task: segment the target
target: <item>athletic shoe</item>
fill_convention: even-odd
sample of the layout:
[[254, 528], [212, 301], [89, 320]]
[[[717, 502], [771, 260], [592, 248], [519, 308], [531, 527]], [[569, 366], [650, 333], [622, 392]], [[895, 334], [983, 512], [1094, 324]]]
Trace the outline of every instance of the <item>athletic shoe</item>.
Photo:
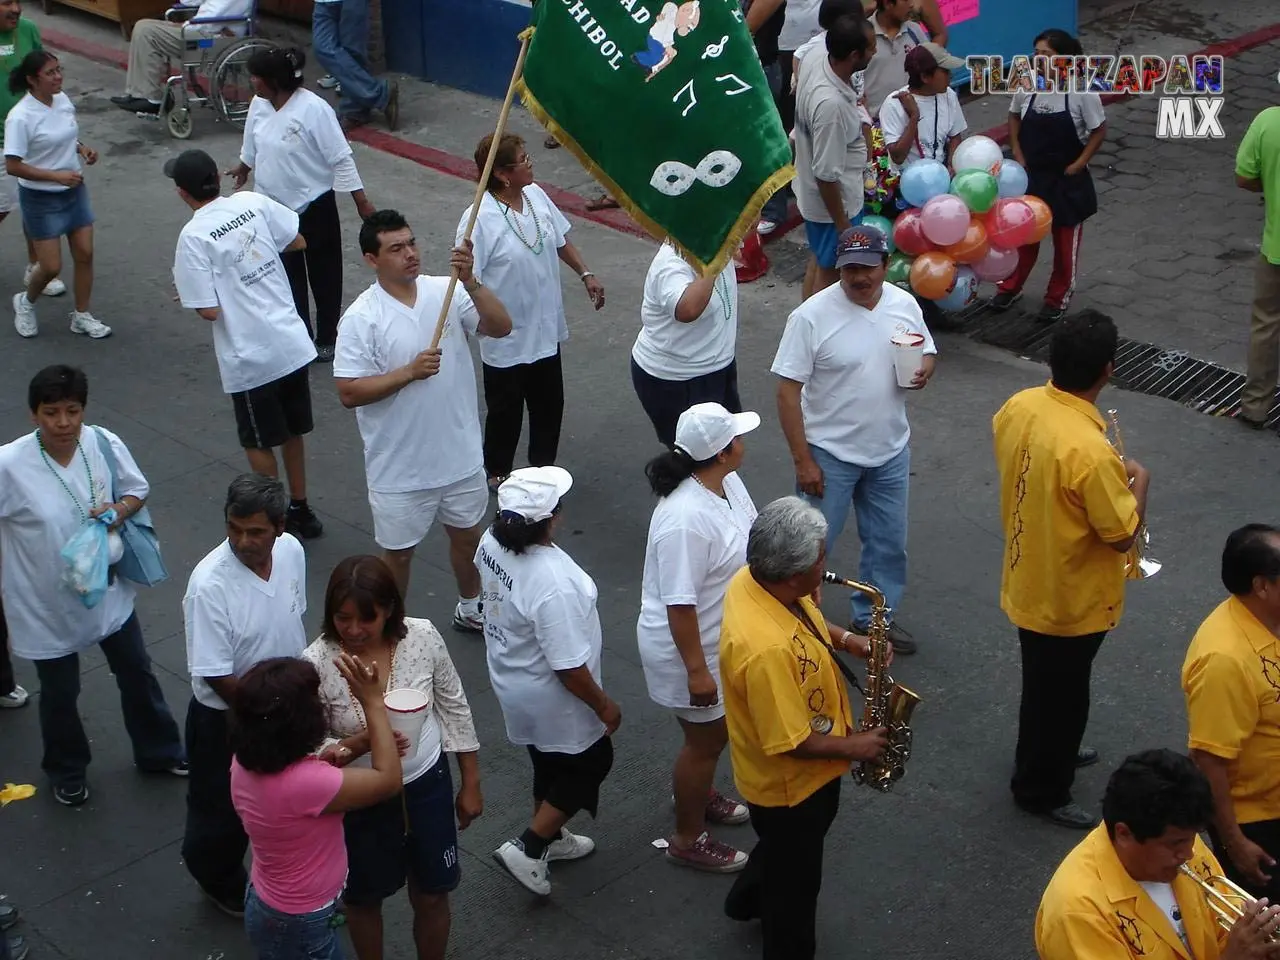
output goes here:
[[718, 791], [713, 790], [707, 805], [705, 816], [708, 822], [727, 825], [738, 825], [748, 822], [750, 816], [748, 808], [744, 803], [722, 794]]
[[57, 785], [52, 789], [56, 800], [63, 805], [74, 807], [82, 805], [89, 799], [89, 790], [85, 783], [70, 785]]
[[741, 871], [746, 865], [749, 857], [746, 853], [710, 837], [708, 833], [704, 831], [690, 847], [682, 849], [670, 844], [667, 849], [665, 855], [670, 862], [705, 872], [720, 873], [731, 873]]
[[518, 840], [508, 840], [492, 853], [494, 858], [519, 883], [531, 892], [540, 896], [549, 896], [551, 891], [548, 862], [546, 857], [535, 859], [528, 856]]
[[8, 939], [8, 955], [11, 960], [26, 960], [30, 952], [29, 946], [22, 936], [16, 936]]
[[763, 219], [757, 222], [756, 230], [758, 235], [763, 237], [768, 236], [775, 232], [778, 226], [777, 222], [770, 220]]
[[595, 842], [589, 837], [573, 834], [566, 828], [562, 827], [558, 838], [548, 845], [545, 855], [546, 861], [564, 861], [580, 859], [590, 855], [595, 849]]
[[185, 759], [162, 767], [148, 768], [141, 768], [145, 773], [166, 774], [184, 778], [189, 776], [189, 762]]
[[[64, 295], [67, 291], [66, 284], [62, 279], [55, 277], [43, 288], [42, 295], [53, 297]], [[24, 273], [24, 286], [29, 285], [31, 277], [35, 269], [36, 264], [29, 264]]]
[[[29, 694], [21, 685], [16, 685], [11, 692], [0, 696], [0, 709], [14, 709], [24, 707], [29, 701]], [[2, 905], [0, 905], [0, 918], [3, 915], [2, 910]]]
[[0, 895], [0, 931], [9, 929], [19, 921], [20, 917], [18, 909], [8, 901], [6, 895]]
[[1065, 319], [1068, 311], [1064, 308], [1058, 308], [1046, 303], [1041, 308], [1036, 317], [1037, 323], [1046, 324], [1053, 324]]
[[232, 897], [222, 898], [214, 895], [201, 887], [202, 892], [219, 911], [235, 919], [244, 919], [244, 899], [243, 894]]
[[331, 74], [327, 74], [317, 81], [317, 86], [323, 89], [336, 89], [340, 87], [340, 81]]
[[999, 292], [990, 299], [988, 303], [988, 308], [996, 312], [1003, 312], [1011, 308], [1022, 296], [1022, 292]]
[[461, 603], [458, 603], [455, 608], [452, 625], [455, 630], [467, 633], [483, 633], [484, 625], [482, 613], [470, 614], [463, 611]]
[[38, 321], [35, 308], [27, 298], [25, 292], [20, 292], [12, 297], [12, 304], [15, 316], [14, 325], [18, 334], [25, 338], [35, 337], [38, 333]]
[[91, 313], [73, 310], [70, 315], [70, 329], [73, 333], [85, 335], [93, 339], [102, 339], [111, 335], [112, 331], [110, 327], [97, 320]]
[[309, 505], [298, 507], [292, 505], [287, 509], [286, 522], [286, 531], [301, 539], [314, 539], [319, 537], [323, 534], [324, 526]]

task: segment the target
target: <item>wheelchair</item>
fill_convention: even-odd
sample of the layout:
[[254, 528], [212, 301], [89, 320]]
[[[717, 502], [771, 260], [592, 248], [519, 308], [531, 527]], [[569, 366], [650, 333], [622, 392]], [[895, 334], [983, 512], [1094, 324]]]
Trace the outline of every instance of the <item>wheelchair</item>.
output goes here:
[[[192, 107], [213, 107], [221, 118], [237, 126], [243, 126], [254, 94], [248, 69], [248, 61], [257, 51], [276, 48], [276, 44], [254, 36], [255, 20], [253, 8], [247, 17], [225, 18], [196, 18], [194, 6], [175, 6], [165, 12], [165, 21], [183, 24], [184, 54], [180, 69], [167, 79], [160, 115], [172, 137], [185, 140], [193, 133]], [[218, 35], [207, 36], [200, 28], [218, 27]], [[236, 27], [243, 28], [243, 36], [233, 35]]]

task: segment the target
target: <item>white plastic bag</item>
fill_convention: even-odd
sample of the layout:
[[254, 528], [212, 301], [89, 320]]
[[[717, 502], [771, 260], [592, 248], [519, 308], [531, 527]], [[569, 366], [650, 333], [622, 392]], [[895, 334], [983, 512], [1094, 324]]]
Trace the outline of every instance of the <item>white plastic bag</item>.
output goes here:
[[90, 520], [75, 533], [60, 552], [65, 564], [62, 581], [81, 601], [88, 608], [93, 608], [100, 602], [107, 591], [110, 547], [108, 540], [108, 526], [100, 517]]

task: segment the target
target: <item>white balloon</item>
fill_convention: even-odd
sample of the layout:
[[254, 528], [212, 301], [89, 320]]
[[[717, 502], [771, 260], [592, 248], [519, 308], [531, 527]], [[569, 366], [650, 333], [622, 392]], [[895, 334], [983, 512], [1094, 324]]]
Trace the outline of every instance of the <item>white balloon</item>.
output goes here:
[[978, 135], [966, 139], [957, 147], [953, 159], [953, 166], [956, 172], [968, 169], [979, 169], [998, 177], [1004, 160], [1002, 148], [993, 140], [987, 136]]

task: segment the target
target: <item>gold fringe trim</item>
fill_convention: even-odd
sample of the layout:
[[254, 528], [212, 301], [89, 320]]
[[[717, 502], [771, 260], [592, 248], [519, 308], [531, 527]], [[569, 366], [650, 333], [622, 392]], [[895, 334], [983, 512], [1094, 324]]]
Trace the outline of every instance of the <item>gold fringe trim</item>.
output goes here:
[[[794, 166], [788, 163], [770, 175], [754, 193], [738, 217], [714, 258], [708, 264], [669, 234], [667, 230], [646, 214], [632, 199], [549, 114], [529, 88], [522, 76], [515, 85], [525, 107], [553, 137], [579, 161], [591, 176], [598, 181], [629, 215], [657, 241], [668, 240], [702, 276], [717, 274], [730, 263], [745, 235], [754, 228], [764, 205], [780, 189], [793, 180], [796, 174]], [[533, 38], [535, 27], [529, 27], [518, 36], [522, 40]]]

